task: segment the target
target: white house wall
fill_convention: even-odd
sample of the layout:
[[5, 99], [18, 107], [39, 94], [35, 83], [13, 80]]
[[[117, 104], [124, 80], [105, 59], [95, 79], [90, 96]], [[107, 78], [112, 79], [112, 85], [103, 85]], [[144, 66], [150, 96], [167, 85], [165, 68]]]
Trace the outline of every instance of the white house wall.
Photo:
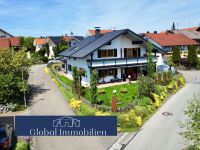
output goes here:
[[73, 66], [72, 67], [76, 66], [78, 68], [76, 69], [82, 68], [86, 70], [86, 76], [84, 77], [82, 77], [82, 81], [84, 81], [88, 83], [90, 83], [90, 69], [88, 67], [86, 59], [87, 58], [83, 59], [75, 59], [74, 61], [74, 58], [69, 58], [71, 59], [67, 58], [67, 67], [66, 65], [68, 74], [72, 76], [72, 71], [70, 71], [68, 70], [68, 66], [69, 64]]
[[[120, 36], [116, 38], [117, 39], [112, 40], [111, 45], [106, 45], [100, 48], [101, 49], [117, 49], [117, 57], [113, 57], [114, 58], [121, 58], [121, 47], [122, 49], [122, 59], [124, 56], [124, 48], [139, 48], [140, 46], [141, 50], [141, 56], [142, 56], [147, 53], [146, 52], [145, 48], [140, 45], [136, 44], [132, 44], [132, 40], [130, 40], [126, 37], [124, 36]], [[93, 59], [103, 59], [101, 58], [98, 58], [98, 51], [95, 51], [93, 55]], [[108, 59], [113, 58], [111, 57], [107, 57], [109, 58], [103, 58], [104, 59]]]

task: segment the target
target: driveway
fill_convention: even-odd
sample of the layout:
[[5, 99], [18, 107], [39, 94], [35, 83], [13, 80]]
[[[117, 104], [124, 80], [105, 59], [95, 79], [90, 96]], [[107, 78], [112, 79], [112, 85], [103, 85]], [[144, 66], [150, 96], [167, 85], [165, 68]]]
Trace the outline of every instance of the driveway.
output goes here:
[[[184, 148], [185, 147], [184, 143], [185, 143], [184, 139], [178, 134], [181, 130], [178, 124], [178, 122], [186, 120], [185, 119], [184, 110], [186, 109], [187, 105], [187, 101], [191, 100], [193, 98], [194, 94], [200, 94], [200, 71], [183, 71], [182, 73], [186, 78], [187, 82], [186, 86], [182, 88], [179, 92], [172, 96], [158, 111], [158, 112], [153, 115], [143, 126], [139, 132], [130, 142], [126, 147], [125, 150], [176, 150], [180, 150]], [[169, 112], [173, 114], [174, 115], [166, 116], [162, 115], [163, 112]]]
[[[46, 66], [44, 65], [36, 65], [31, 68], [28, 82], [32, 87], [33, 91], [32, 104], [30, 107], [30, 114], [33, 115], [74, 115], [73, 111], [70, 108], [65, 99], [59, 90], [56, 85], [51, 79], [42, 69]], [[104, 150], [109, 148], [119, 136], [101, 137], [69, 137], [65, 136], [67, 137], [36, 137], [36, 149], [39, 150], [93, 150]]]

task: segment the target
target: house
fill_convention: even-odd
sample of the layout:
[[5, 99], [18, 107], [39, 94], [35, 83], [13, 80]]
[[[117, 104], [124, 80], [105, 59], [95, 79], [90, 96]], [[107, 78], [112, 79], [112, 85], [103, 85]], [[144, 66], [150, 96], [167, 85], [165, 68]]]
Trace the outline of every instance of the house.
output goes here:
[[182, 34], [188, 37], [189, 38], [194, 40], [198, 42], [199, 44], [200, 42], [200, 27], [193, 27], [191, 28], [187, 28], [175, 30], [172, 31], [177, 34]]
[[56, 45], [53, 43], [55, 42], [53, 42], [48, 38], [35, 38], [33, 44], [34, 45], [36, 49], [34, 50], [37, 52], [41, 50], [42, 48], [46, 46], [48, 48], [49, 52], [47, 55], [47, 53], [44, 55], [50, 59], [54, 58], [54, 54], [53, 49]]
[[165, 51], [166, 52], [172, 52], [172, 48], [175, 46], [179, 46], [181, 51], [188, 51], [188, 47], [191, 45], [199, 45], [199, 43], [194, 40], [191, 39], [183, 34], [177, 33], [172, 32], [174, 31], [167, 31], [169, 32], [155, 33], [147, 33], [143, 34], [144, 38], [150, 42], [154, 44]]
[[0, 38], [0, 49], [5, 49], [14, 48], [15, 50], [19, 49], [20, 45], [20, 37], [12, 37], [10, 38]]
[[[95, 34], [95, 30], [91, 29], [86, 32], [86, 37], [89, 36], [94, 36]], [[101, 29], [100, 32], [102, 34], [114, 31], [110, 29]]]
[[[125, 80], [130, 75], [131, 78], [134, 79], [140, 74], [146, 74], [147, 70], [147, 64], [146, 49], [147, 41], [140, 36], [129, 29], [117, 30], [110, 32], [102, 34], [100, 29], [96, 27], [95, 35], [87, 37], [78, 43], [77, 45], [66, 50], [59, 55], [63, 56], [66, 60], [65, 65], [66, 73], [70, 76], [72, 76], [72, 67], [76, 67], [80, 70], [84, 70], [86, 72], [82, 79], [83, 83], [90, 84], [90, 77], [92, 70], [96, 70], [98, 74], [99, 78], [99, 83], [108, 82], [118, 81]], [[163, 50], [155, 45], [153, 45], [153, 61], [158, 65], [163, 64], [163, 56], [165, 53]]]
[[10, 38], [14, 36], [0, 28], [0, 38], [3, 38], [1, 37], [6, 38]]
[[42, 47], [43, 49], [43, 47], [46, 43], [46, 38], [35, 38], [33, 44], [36, 48], [35, 50], [36, 50], [37, 53]]
[[81, 36], [66, 36], [68, 35], [62, 37], [63, 39], [66, 43], [66, 45], [68, 45], [70, 47], [74, 46], [84, 38]]

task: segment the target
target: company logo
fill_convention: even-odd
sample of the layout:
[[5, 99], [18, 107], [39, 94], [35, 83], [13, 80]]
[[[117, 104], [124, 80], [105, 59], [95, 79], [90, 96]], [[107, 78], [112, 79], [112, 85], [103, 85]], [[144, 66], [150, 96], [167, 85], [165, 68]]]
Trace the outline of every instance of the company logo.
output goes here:
[[117, 135], [117, 117], [115, 116], [16, 116], [15, 119], [15, 131], [17, 136], [113, 136]]
[[53, 120], [53, 127], [80, 127], [80, 120], [76, 119], [72, 117], [60, 117], [60, 118]]

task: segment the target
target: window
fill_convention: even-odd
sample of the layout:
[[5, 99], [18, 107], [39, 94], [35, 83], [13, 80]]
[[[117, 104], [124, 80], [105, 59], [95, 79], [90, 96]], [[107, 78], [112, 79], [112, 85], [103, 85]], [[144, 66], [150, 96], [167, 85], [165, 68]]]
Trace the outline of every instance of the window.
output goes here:
[[117, 69], [106, 69], [102, 70], [98, 70], [98, 76], [101, 78], [107, 76], [113, 76], [117, 75]]
[[108, 57], [114, 57], [114, 51], [112, 50], [108, 50], [107, 53], [108, 53]]
[[117, 49], [110, 49], [106, 50], [98, 50], [98, 58], [112, 57], [117, 57]]
[[124, 51], [124, 57], [126, 58], [130, 58], [139, 57], [140, 55], [140, 48], [125, 48]]
[[69, 63], [68, 66], [68, 71], [72, 71], [72, 67]]

